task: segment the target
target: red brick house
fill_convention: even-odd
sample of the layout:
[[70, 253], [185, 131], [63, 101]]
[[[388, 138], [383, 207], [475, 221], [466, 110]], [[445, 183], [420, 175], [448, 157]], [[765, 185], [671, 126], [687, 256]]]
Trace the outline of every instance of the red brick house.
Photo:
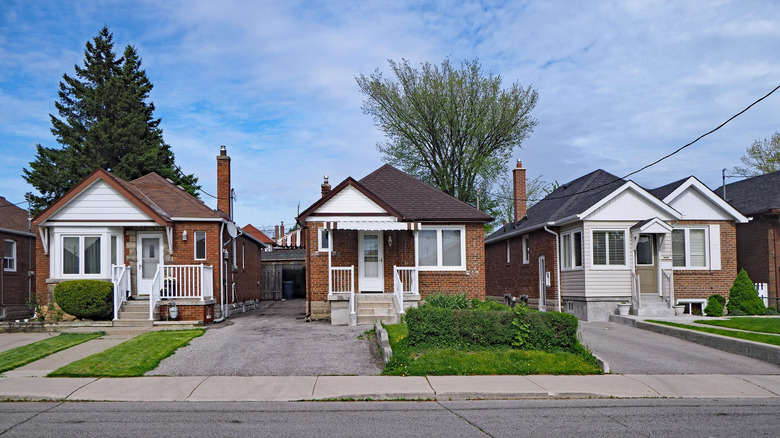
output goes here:
[[3, 244], [3, 266], [0, 272], [0, 320], [6, 319], [11, 320], [31, 317], [32, 311], [28, 304], [30, 300], [33, 286], [33, 274], [35, 262], [34, 254], [35, 236], [31, 231], [28, 212], [10, 203], [4, 198], [0, 196], [0, 240]]
[[484, 224], [492, 220], [490, 216], [416, 179], [389, 165], [384, 165], [359, 181], [347, 178], [332, 190], [326, 179], [321, 188], [322, 197], [297, 217], [306, 247], [306, 288], [309, 316], [313, 318], [330, 318], [333, 324], [369, 323], [381, 317], [392, 320], [430, 293], [464, 293], [473, 298], [485, 298], [484, 243]]
[[[778, 303], [780, 278], [780, 170], [726, 185], [725, 190], [725, 200], [744, 215], [750, 217], [750, 222], [737, 224], [737, 268], [746, 270], [751, 279], [757, 283], [766, 283], [768, 287], [769, 304], [777, 307]], [[714, 191], [720, 196], [724, 196], [724, 188], [720, 187]]]
[[726, 296], [736, 274], [736, 225], [747, 222], [745, 217], [692, 176], [653, 190], [647, 189], [599, 169], [562, 185], [526, 211], [525, 170], [519, 161], [514, 176], [515, 222], [506, 225], [485, 239], [486, 251], [487, 290], [492, 295], [526, 296], [530, 306], [544, 310], [557, 310], [571, 313], [584, 320], [607, 320], [621, 302], [630, 303], [632, 313], [640, 315], [673, 315], [672, 306], [683, 304], [689, 309], [703, 309], [706, 298], [715, 293]]
[[180, 320], [208, 322], [228, 316], [231, 307], [252, 305], [260, 299], [260, 264], [264, 244], [249, 234], [242, 233], [232, 220], [232, 191], [230, 183], [230, 159], [223, 145], [217, 160], [218, 194], [218, 210], [209, 209], [204, 203], [154, 172], [132, 181], [126, 181], [99, 168], [32, 220], [40, 237], [36, 245], [36, 291], [39, 301], [45, 304], [53, 301], [53, 291], [56, 284], [69, 279], [98, 279], [114, 282], [114, 321], [130, 319], [155, 320], [169, 317], [168, 309], [173, 301], [177, 306]]

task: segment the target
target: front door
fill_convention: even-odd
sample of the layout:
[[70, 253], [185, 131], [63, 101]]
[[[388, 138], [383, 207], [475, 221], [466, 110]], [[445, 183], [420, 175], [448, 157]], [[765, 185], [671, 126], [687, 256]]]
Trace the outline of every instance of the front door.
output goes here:
[[659, 293], [657, 280], [658, 274], [656, 267], [656, 252], [655, 235], [651, 234], [640, 234], [636, 249], [636, 270], [639, 277], [640, 293]]
[[136, 276], [137, 280], [137, 291], [138, 295], [149, 295], [151, 291], [153, 281], [159, 265], [163, 265], [163, 257], [162, 253], [163, 245], [163, 238], [162, 234], [156, 233], [137, 233], [137, 272]]
[[359, 270], [359, 288], [360, 292], [384, 292], [383, 261], [383, 233], [380, 231], [376, 232], [359, 232], [359, 248], [358, 252], [359, 260], [358, 266]]

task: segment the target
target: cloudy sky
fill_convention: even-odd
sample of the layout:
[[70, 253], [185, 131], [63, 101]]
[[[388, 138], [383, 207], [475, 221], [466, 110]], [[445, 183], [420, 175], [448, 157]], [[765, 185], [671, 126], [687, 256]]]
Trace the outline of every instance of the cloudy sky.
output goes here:
[[[319, 197], [319, 186], [326, 173], [334, 184], [349, 176], [361, 178], [383, 164], [375, 145], [384, 138], [361, 109], [362, 99], [354, 77], [380, 70], [389, 75], [388, 60], [408, 59], [412, 65], [479, 58], [485, 70], [539, 91], [539, 102], [533, 114], [540, 124], [514, 155], [522, 160], [530, 176], [563, 183], [598, 168], [623, 176], [693, 140], [780, 85], [780, 7], [773, 1], [541, 1], [491, 2], [337, 1], [307, 2], [285, 1], [194, 0], [161, 2], [0, 0], [0, 195], [16, 203], [31, 189], [19, 175], [35, 156], [35, 145], [58, 146], [49, 129], [61, 75], [74, 73], [74, 65], [83, 63], [84, 45], [106, 24], [113, 33], [118, 53], [128, 44], [135, 45], [154, 88], [151, 97], [168, 143], [172, 145], [178, 163], [186, 172], [198, 175], [205, 191], [215, 194], [215, 156], [223, 143], [232, 157], [237, 222], [264, 227], [293, 222], [298, 206], [303, 210]], [[712, 135], [666, 161], [631, 178], [650, 189], [693, 174], [712, 187], [720, 185], [721, 169], [734, 167], [750, 142], [779, 131], [780, 91]]]

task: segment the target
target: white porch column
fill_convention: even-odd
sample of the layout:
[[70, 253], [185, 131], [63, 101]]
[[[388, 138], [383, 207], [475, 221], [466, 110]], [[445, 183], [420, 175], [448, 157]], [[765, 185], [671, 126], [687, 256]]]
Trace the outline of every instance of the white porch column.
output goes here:
[[328, 234], [328, 241], [329, 245], [328, 252], [328, 269], [327, 273], [328, 277], [328, 294], [331, 294], [333, 289], [332, 286], [332, 274], [331, 270], [332, 266], [332, 255], [334, 244], [332, 229], [329, 227], [329, 223], [324, 223], [327, 227], [326, 230]]

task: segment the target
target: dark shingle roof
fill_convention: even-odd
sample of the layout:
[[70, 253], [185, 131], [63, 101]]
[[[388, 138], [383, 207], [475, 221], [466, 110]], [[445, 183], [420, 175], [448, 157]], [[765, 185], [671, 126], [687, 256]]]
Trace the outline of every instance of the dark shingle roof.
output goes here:
[[[780, 208], [780, 171], [765, 174], [726, 185], [726, 201], [744, 215], [749, 215], [772, 211]], [[721, 186], [713, 191], [722, 198], [723, 191]]]
[[671, 183], [648, 191], [654, 196], [660, 200], [662, 200], [673, 192], [691, 177], [687, 177]]
[[0, 197], [0, 228], [5, 228], [3, 229], [18, 231], [28, 233], [28, 215], [27, 211], [20, 208], [6, 200], [4, 197]]
[[493, 241], [508, 235], [519, 233], [546, 223], [566, 218], [583, 212], [603, 199], [626, 182], [622, 179], [603, 170], [599, 169], [560, 186], [554, 191], [528, 209], [526, 217], [517, 222], [505, 225], [489, 236], [485, 241]]
[[401, 215], [404, 221], [476, 221], [487, 222], [492, 220], [493, 218], [481, 211], [391, 166], [386, 164], [359, 181], [361, 185], [372, 193]]
[[133, 185], [141, 194], [142, 198], [152, 209], [161, 209], [166, 217], [209, 218], [226, 218], [221, 213], [211, 209], [201, 201], [159, 175], [153, 172], [133, 180], [124, 186]]

